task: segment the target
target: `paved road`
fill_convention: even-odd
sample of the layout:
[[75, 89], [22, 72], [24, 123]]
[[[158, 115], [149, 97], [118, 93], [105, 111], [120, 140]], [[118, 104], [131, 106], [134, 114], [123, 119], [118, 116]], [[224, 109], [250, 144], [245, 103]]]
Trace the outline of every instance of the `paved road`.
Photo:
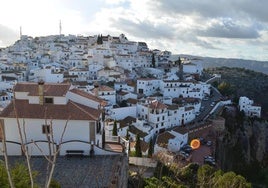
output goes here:
[[213, 87], [211, 88], [212, 92], [212, 94], [209, 98], [208, 96], [208, 100], [202, 100], [201, 104], [201, 108], [203, 108], [203, 111], [202, 109], [200, 115], [196, 118], [195, 122], [203, 121], [204, 119], [210, 112], [213, 108], [215, 106], [211, 106], [212, 102], [217, 102], [221, 99], [222, 95], [220, 94], [218, 90]]

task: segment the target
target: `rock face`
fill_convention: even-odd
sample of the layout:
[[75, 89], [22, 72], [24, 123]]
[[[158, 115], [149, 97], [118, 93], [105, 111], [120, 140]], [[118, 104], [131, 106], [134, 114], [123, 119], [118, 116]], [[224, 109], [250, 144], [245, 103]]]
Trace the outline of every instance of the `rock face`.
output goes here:
[[226, 129], [223, 135], [217, 139], [217, 144], [216, 157], [219, 162], [220, 166], [223, 170], [230, 170], [241, 171], [245, 170], [245, 166], [249, 166], [254, 163], [259, 164], [263, 167], [268, 167], [268, 160], [267, 162], [268, 154], [268, 122], [263, 120], [255, 119], [249, 119], [245, 117], [237, 112], [225, 110], [223, 114], [226, 121], [225, 125]]

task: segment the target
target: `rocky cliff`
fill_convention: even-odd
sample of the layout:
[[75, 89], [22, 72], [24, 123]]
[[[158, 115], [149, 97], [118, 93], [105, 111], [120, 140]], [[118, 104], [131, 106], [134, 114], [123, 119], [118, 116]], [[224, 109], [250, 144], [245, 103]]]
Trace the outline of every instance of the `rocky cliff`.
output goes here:
[[[218, 137], [217, 142], [216, 157], [220, 165], [220, 168], [226, 171], [231, 170], [241, 174], [250, 180], [254, 182], [260, 182], [259, 180], [260, 178], [268, 180], [267, 174], [268, 170], [268, 122], [264, 120], [254, 118], [250, 118], [244, 117], [242, 113], [238, 112], [236, 108], [232, 107], [224, 110], [223, 115], [225, 119], [225, 130], [222, 135]], [[264, 182], [264, 184], [268, 185], [267, 182]]]

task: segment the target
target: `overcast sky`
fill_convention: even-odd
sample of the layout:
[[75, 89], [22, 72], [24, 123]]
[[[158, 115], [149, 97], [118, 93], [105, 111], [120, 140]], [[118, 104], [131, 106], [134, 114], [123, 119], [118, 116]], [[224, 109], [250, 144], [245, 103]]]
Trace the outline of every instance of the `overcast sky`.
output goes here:
[[12, 44], [19, 39], [20, 25], [22, 28], [22, 34], [32, 36], [41, 36], [59, 34], [59, 22], [61, 19], [62, 25], [62, 33], [66, 35], [70, 34], [93, 35], [102, 33], [104, 35], [108, 34], [117, 36], [123, 32], [129, 40], [140, 41], [145, 41], [151, 49], [169, 50], [174, 54], [185, 54], [218, 57], [224, 57], [263, 60], [268, 61], [268, 0], [41, 0], [0, 0], [0, 47], [4, 47]]

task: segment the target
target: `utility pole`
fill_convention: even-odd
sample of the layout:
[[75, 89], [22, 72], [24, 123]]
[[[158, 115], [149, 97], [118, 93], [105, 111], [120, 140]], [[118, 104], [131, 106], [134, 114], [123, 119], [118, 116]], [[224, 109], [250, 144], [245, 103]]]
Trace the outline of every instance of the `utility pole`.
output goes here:
[[22, 39], [22, 27], [20, 25], [20, 39]]
[[60, 19], [59, 26], [59, 33], [61, 37], [62, 27], [61, 20]]

